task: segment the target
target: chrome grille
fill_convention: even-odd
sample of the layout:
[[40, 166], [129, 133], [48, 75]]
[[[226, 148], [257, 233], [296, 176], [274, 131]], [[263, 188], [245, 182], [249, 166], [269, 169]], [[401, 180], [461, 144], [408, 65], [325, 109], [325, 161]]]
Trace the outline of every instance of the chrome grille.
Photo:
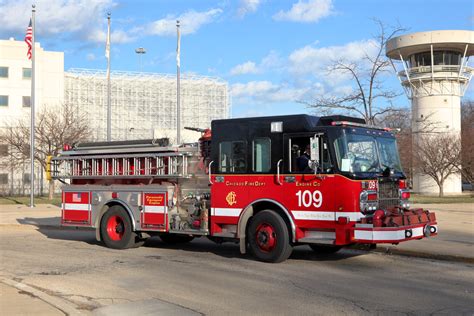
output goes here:
[[388, 181], [379, 181], [378, 186], [379, 184], [378, 196], [379, 194], [379, 209], [387, 209], [392, 208], [399, 205], [400, 202], [399, 197], [399, 187], [398, 182]]

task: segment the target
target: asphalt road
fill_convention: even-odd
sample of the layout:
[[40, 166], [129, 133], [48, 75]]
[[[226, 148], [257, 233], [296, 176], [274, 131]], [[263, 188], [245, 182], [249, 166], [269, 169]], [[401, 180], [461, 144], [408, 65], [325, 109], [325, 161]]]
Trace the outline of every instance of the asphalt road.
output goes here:
[[124, 314], [145, 314], [153, 309], [153, 301], [169, 302], [206, 315], [239, 314], [290, 314], [294, 315], [311, 314], [451, 314], [474, 315], [474, 270], [472, 265], [402, 257], [351, 250], [344, 250], [337, 254], [326, 256], [318, 256], [305, 246], [297, 247], [289, 260], [280, 264], [258, 263], [248, 256], [240, 256], [237, 244], [217, 245], [205, 239], [198, 239], [181, 247], [164, 245], [158, 238], [150, 240], [145, 247], [126, 250], [114, 250], [106, 248], [96, 242], [92, 231], [24, 226], [1, 226], [0, 231], [0, 276], [18, 281], [74, 304], [87, 313], [104, 306], [112, 307]]

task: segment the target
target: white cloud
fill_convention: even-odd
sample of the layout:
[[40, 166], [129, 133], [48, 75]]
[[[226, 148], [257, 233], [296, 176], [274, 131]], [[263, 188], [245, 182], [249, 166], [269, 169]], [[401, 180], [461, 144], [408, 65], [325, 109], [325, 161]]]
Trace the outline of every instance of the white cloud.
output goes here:
[[269, 81], [252, 81], [245, 83], [239, 83], [233, 84], [231, 88], [232, 96], [237, 98], [246, 97], [251, 97], [256, 96], [263, 93], [267, 93], [276, 90], [278, 87]]
[[235, 101], [244, 103], [250, 100], [261, 103], [293, 102], [296, 100], [300, 99], [311, 90], [311, 87], [301, 88], [296, 88], [291, 85], [285, 84], [287, 83], [276, 84], [269, 81], [251, 81], [246, 83], [236, 83], [231, 86], [231, 90], [232, 96]]
[[240, 5], [238, 9], [237, 13], [239, 17], [243, 17], [248, 14], [256, 12], [261, 2], [260, 0], [240, 0]]
[[[166, 18], [155, 21], [151, 23], [145, 28], [142, 30], [145, 32], [153, 35], [166, 36], [176, 36], [176, 20], [179, 20], [181, 25], [180, 28], [183, 35], [195, 33], [196, 31], [204, 25], [212, 22], [222, 13], [222, 9], [211, 9], [204, 12], [189, 11], [179, 16], [169, 15]], [[136, 32], [140, 31], [142, 29], [137, 29]]]
[[259, 71], [255, 63], [251, 61], [247, 61], [247, 62], [238, 65], [232, 68], [230, 72], [231, 75], [236, 75], [251, 74], [255, 74], [259, 73]]
[[[36, 31], [39, 36], [48, 36], [66, 33], [86, 34], [95, 29], [97, 24], [91, 21], [106, 21], [106, 12], [115, 6], [113, 0], [77, 0], [73, 1], [67, 0], [36, 0]], [[31, 3], [28, 1], [6, 0], [0, 2], [0, 21], [2, 21], [2, 29], [1, 33], [21, 33], [25, 31], [31, 14]]]
[[90, 53], [86, 55], [86, 59], [89, 61], [93, 61], [97, 59], [96, 58], [95, 54], [91, 53]]
[[275, 69], [282, 67], [284, 62], [282, 60], [279, 55], [276, 51], [272, 50], [273, 51], [270, 51], [268, 55], [263, 58], [260, 64], [260, 67], [264, 67], [266, 69], [270, 68]]
[[298, 0], [292, 7], [289, 11], [280, 11], [273, 16], [274, 19], [280, 21], [284, 21], [303, 22], [307, 23], [316, 22], [322, 18], [326, 17], [333, 14], [333, 9], [332, 0]]
[[[321, 95], [345, 95], [355, 90], [352, 79], [348, 74], [329, 70], [335, 61], [343, 61], [357, 64], [361, 71], [366, 71], [369, 64], [365, 59], [366, 55], [373, 57], [378, 50], [377, 43], [373, 40], [360, 40], [337, 46], [317, 47], [318, 43], [305, 46], [295, 50], [286, 57], [280, 57], [276, 52], [272, 51], [259, 63], [247, 62], [233, 68], [230, 74], [250, 73], [251, 70], [260, 73], [268, 73], [273, 77], [272, 81], [250, 81], [246, 83], [235, 83], [230, 87], [235, 104], [247, 104], [251, 103], [266, 104], [289, 102], [293, 103], [299, 100], [310, 100]], [[281, 83], [275, 83], [279, 79]]]
[[296, 50], [291, 53], [288, 58], [288, 71], [295, 76], [312, 76], [324, 78], [326, 82], [335, 85], [347, 79], [347, 74], [332, 72], [328, 74], [328, 69], [335, 61], [342, 60], [346, 62], [351, 62], [358, 63], [364, 67], [363, 60], [366, 55], [373, 56], [377, 50], [377, 43], [373, 40], [354, 41], [342, 46], [331, 46], [318, 48], [310, 45], [304, 47]]
[[[111, 42], [113, 46], [113, 44], [117, 44], [128, 43], [134, 41], [137, 37], [125, 31], [121, 30], [113, 30], [111, 34]], [[86, 39], [91, 42], [100, 43], [104, 43], [105, 46], [106, 38], [106, 30], [99, 29], [95, 29], [86, 35]]]
[[230, 75], [234, 76], [238, 75], [251, 74], [260, 74], [269, 71], [278, 71], [282, 68], [284, 63], [278, 54], [278, 53], [272, 50], [267, 56], [263, 57], [260, 63], [258, 64], [252, 61], [248, 61], [238, 65], [234, 67], [230, 70]]

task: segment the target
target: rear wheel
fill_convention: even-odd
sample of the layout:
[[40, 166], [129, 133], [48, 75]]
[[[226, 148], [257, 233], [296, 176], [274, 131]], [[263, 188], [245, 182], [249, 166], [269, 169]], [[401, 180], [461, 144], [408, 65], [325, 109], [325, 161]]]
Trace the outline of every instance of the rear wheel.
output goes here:
[[342, 246], [329, 245], [319, 244], [309, 244], [310, 248], [314, 251], [319, 254], [330, 254], [338, 252], [341, 248], [342, 250]]
[[195, 238], [194, 237], [189, 235], [171, 234], [162, 234], [164, 235], [160, 235], [160, 239], [164, 242], [168, 244], [177, 244], [186, 243], [191, 241]]
[[291, 255], [292, 249], [289, 240], [289, 233], [285, 222], [277, 213], [271, 210], [265, 210], [256, 214], [252, 219], [249, 226], [247, 235], [250, 249], [256, 258], [261, 261], [277, 263], [286, 260]]
[[113, 206], [106, 212], [101, 221], [100, 230], [102, 239], [107, 247], [117, 249], [124, 249], [134, 247], [136, 246], [137, 237], [136, 233], [132, 231], [132, 227], [130, 217], [124, 208], [118, 205]]

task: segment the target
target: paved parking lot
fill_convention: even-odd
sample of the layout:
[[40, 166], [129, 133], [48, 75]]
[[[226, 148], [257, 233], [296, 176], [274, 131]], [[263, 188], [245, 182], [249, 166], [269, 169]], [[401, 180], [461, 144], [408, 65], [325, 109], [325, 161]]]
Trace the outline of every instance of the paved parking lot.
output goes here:
[[[92, 313], [104, 315], [117, 315], [117, 310], [127, 314], [139, 311], [143, 314], [194, 314], [199, 313], [212, 315], [231, 314], [342, 314], [404, 313], [425, 314], [473, 314], [474, 310], [472, 303], [474, 284], [473, 265], [468, 263], [431, 260], [371, 253], [347, 249], [330, 256], [315, 255], [307, 246], [297, 247], [288, 261], [280, 264], [269, 264], [254, 261], [251, 257], [240, 255], [237, 244], [218, 245], [202, 238], [183, 246], [164, 245], [158, 238], [150, 240], [145, 247], [126, 250], [111, 250], [97, 243], [92, 230], [63, 229], [54, 225], [56, 210], [52, 208], [44, 210], [48, 215], [41, 218], [36, 212], [17, 219], [17, 223], [0, 225], [1, 278], [26, 285], [62, 302], [79, 313]], [[8, 216], [14, 217], [4, 212], [1, 219], [5, 222]], [[62, 305], [57, 303], [59, 313]], [[428, 241], [415, 241], [422, 244]]]

